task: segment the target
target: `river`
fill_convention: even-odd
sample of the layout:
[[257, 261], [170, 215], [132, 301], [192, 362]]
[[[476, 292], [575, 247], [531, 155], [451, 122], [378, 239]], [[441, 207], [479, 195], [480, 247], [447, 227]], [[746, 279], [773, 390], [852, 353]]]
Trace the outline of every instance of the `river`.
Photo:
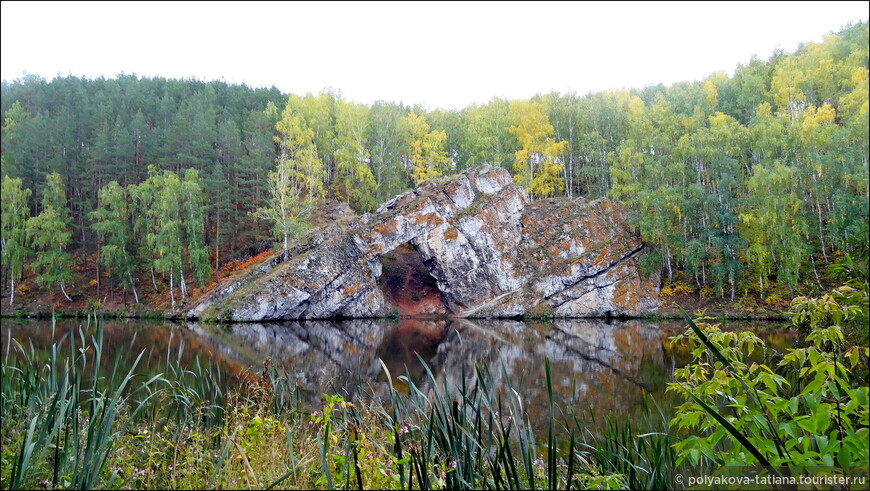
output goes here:
[[[421, 358], [438, 381], [438, 390], [457, 391], [463, 384], [472, 387], [476, 367], [488, 367], [498, 390], [515, 389], [529, 421], [547, 421], [549, 407], [544, 358], [550, 359], [554, 400], [559, 408], [573, 408], [578, 414], [593, 415], [599, 421], [609, 414], [631, 415], [640, 408], [645, 393], [667, 402], [666, 385], [671, 380], [674, 367], [688, 361], [688, 354], [669, 344], [668, 338], [684, 330], [684, 323], [635, 320], [555, 320], [551, 322], [507, 320], [425, 319], [402, 318], [268, 323], [245, 323], [222, 325], [126, 319], [104, 321], [104, 359], [111, 360], [112, 352], [123, 346], [135, 355], [144, 350], [141, 370], [148, 374], [161, 372], [168, 358], [176, 358], [189, 365], [199, 356], [221, 364], [236, 382], [261, 371], [265, 360], [297, 385], [297, 395], [308, 409], [319, 408], [322, 393], [356, 398], [360, 387], [377, 396], [385, 396], [389, 387], [384, 367], [389, 370], [395, 389], [408, 391], [400, 376], [406, 375], [425, 391], [434, 390]], [[13, 339], [25, 345], [30, 341], [39, 350], [88, 324], [84, 319], [61, 319], [53, 328], [50, 320], [2, 320], [2, 357], [14, 356]], [[778, 323], [733, 324], [725, 328], [754, 330], [780, 351], [791, 346], [797, 336]]]

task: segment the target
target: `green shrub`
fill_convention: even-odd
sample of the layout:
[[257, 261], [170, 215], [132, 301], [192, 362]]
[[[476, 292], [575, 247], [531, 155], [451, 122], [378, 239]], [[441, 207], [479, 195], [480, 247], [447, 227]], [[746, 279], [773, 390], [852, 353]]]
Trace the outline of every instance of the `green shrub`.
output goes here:
[[[680, 463], [687, 462], [691, 465], [764, 466], [800, 465], [847, 466], [868, 466], [868, 389], [865, 379], [855, 380], [852, 371], [867, 363], [868, 348], [854, 346], [842, 352], [843, 333], [838, 325], [814, 327], [807, 337], [810, 347], [787, 350], [778, 367], [795, 370], [800, 377], [791, 383], [765, 364], [749, 363], [745, 360], [756, 349], [765, 347], [752, 332], [724, 332], [716, 325], [696, 324], [684, 313], [689, 325], [686, 333], [672, 338], [672, 342], [687, 341], [691, 347], [693, 362], [674, 371], [674, 379], [667, 389], [685, 396], [686, 402], [677, 407], [670, 424], [686, 436], [674, 445]], [[816, 313], [817, 304], [810, 304], [807, 309]]]

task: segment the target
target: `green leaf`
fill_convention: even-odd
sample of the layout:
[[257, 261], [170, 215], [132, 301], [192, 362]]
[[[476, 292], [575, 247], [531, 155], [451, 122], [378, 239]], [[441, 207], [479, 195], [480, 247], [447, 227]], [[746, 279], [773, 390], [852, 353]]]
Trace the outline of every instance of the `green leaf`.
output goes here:
[[816, 428], [815, 432], [818, 434], [824, 433], [827, 429], [831, 422], [830, 407], [828, 404], [820, 404], [818, 411], [814, 413], [815, 428]]
[[680, 310], [689, 326], [707, 348], [723, 365], [726, 368], [733, 372], [735, 370], [730, 362], [725, 358], [717, 347], [711, 343], [707, 336], [704, 333], [693, 321], [689, 316], [684, 309], [680, 308]]
[[789, 401], [789, 411], [792, 415], [796, 414], [798, 409], [799, 401], [798, 397], [792, 397]]
[[796, 438], [797, 436], [795, 429], [795, 423], [792, 421], [788, 422], [781, 422], [778, 427], [779, 431], [783, 432], [792, 438]]
[[765, 458], [755, 446], [730, 423], [712, 408], [693, 394], [689, 393], [690, 396], [697, 402], [730, 433], [732, 437], [738, 441], [742, 445], [756, 458], [761, 465], [770, 467], [771, 463]]
[[815, 433], [816, 425], [814, 421], [812, 420], [810, 416], [804, 416], [800, 419], [795, 421], [799, 427], [806, 431], [806, 432], [811, 434]]

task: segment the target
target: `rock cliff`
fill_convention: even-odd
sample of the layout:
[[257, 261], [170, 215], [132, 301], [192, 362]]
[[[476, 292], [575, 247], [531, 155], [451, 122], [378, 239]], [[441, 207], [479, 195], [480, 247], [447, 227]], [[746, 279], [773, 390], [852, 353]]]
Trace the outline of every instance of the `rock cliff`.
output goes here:
[[617, 204], [606, 200], [550, 199], [530, 203], [506, 170], [485, 166], [457, 175], [427, 182], [381, 205], [374, 213], [366, 214], [344, 229], [336, 232], [244, 284], [235, 284], [188, 311], [188, 318], [231, 318], [237, 321], [292, 319], [377, 317], [396, 312], [403, 314], [437, 312], [466, 317], [513, 317], [527, 315], [570, 317], [635, 316], [658, 308], [658, 277], [644, 278], [638, 271], [638, 257], [644, 246], [626, 225], [626, 212]]

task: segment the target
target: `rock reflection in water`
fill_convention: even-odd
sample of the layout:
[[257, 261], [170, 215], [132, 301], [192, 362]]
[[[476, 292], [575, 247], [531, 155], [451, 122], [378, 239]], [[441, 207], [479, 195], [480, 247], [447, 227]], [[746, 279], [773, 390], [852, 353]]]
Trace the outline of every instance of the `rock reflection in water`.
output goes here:
[[[622, 322], [558, 320], [550, 324], [513, 321], [477, 321], [473, 323], [463, 320], [451, 325], [450, 333], [440, 347], [433, 365], [442, 367], [450, 388], [461, 385], [462, 364], [465, 364], [466, 386], [472, 386], [474, 375], [473, 364], [486, 363], [494, 380], [493, 386], [504, 391], [506, 372], [512, 387], [519, 393], [527, 419], [534, 421], [547, 421], [549, 402], [545, 378], [545, 357], [550, 359], [554, 400], [557, 407], [567, 410], [572, 404], [579, 417], [590, 411], [598, 418], [609, 413], [628, 414], [639, 407], [644, 391], [662, 392], [670, 369], [665, 362], [661, 334], [657, 326], [634, 320]], [[567, 420], [567, 414], [559, 418]]]
[[[390, 372], [396, 389], [408, 390], [399, 377], [407, 374], [425, 393], [433, 390], [417, 354], [425, 361], [439, 382], [445, 376], [450, 396], [457, 397], [464, 373], [466, 387], [474, 387], [475, 364], [488, 366], [494, 380], [493, 388], [505, 394], [505, 371], [513, 388], [519, 392], [527, 418], [534, 422], [545, 422], [549, 406], [544, 373], [544, 357], [551, 359], [554, 396], [559, 407], [567, 408], [573, 401], [579, 414], [589, 409], [600, 419], [609, 413], [630, 414], [640, 403], [644, 389], [660, 395], [671, 371], [662, 343], [663, 335], [657, 326], [638, 321], [621, 322], [557, 320], [552, 323], [527, 323], [509, 320], [428, 320], [406, 318], [333, 321], [300, 321], [264, 324], [235, 324], [225, 327], [192, 323], [182, 326], [167, 322], [125, 321], [104, 321], [104, 358], [109, 359], [123, 346], [133, 355], [146, 350], [140, 369], [150, 374], [165, 370], [166, 356], [190, 366], [198, 355], [224, 365], [234, 380], [245, 380], [245, 373], [259, 373], [266, 358], [297, 385], [302, 402], [311, 410], [320, 406], [322, 393], [335, 393], [355, 399], [359, 387], [384, 398], [389, 392], [381, 360]], [[38, 350], [49, 347], [53, 339], [65, 339], [82, 324], [77, 320], [60, 320], [54, 330], [46, 321], [11, 322], [3, 320], [1, 337], [4, 356], [15, 338], [24, 345], [32, 341]]]
[[384, 361], [398, 389], [404, 388], [397, 378], [407, 374], [425, 393], [432, 390], [417, 354], [425, 361], [439, 381], [446, 376], [447, 388], [457, 394], [464, 374], [466, 386], [474, 386], [475, 364], [488, 366], [497, 388], [505, 389], [504, 372], [522, 399], [527, 418], [533, 421], [545, 421], [549, 409], [543, 358], [550, 358], [554, 396], [559, 407], [568, 408], [573, 401], [578, 414], [590, 410], [597, 416], [612, 413], [628, 414], [639, 406], [644, 391], [662, 392], [670, 367], [665, 363], [661, 331], [654, 325], [638, 321], [603, 321], [557, 320], [552, 323], [527, 323], [510, 320], [426, 320], [410, 319], [374, 319], [335, 321], [300, 321], [264, 324], [233, 324], [228, 331], [189, 325], [192, 329], [215, 339], [215, 344], [224, 346], [229, 357], [244, 360], [254, 369], [267, 357], [299, 385], [304, 402], [310, 407], [318, 407], [322, 392], [334, 392], [353, 398], [360, 381], [381, 397], [387, 394], [386, 378], [379, 360]]
[[266, 358], [271, 358], [271, 365], [290, 377], [299, 388], [300, 394], [307, 406], [314, 408], [319, 406], [322, 393], [326, 392], [352, 395], [357, 383], [376, 376], [381, 367], [375, 353], [393, 322], [388, 319], [358, 319], [342, 321], [295, 321], [276, 323], [253, 323], [233, 324], [226, 329], [203, 327], [196, 323], [189, 323], [187, 327], [213, 339], [216, 345], [222, 346], [226, 355], [247, 364], [253, 369], [261, 367]]

